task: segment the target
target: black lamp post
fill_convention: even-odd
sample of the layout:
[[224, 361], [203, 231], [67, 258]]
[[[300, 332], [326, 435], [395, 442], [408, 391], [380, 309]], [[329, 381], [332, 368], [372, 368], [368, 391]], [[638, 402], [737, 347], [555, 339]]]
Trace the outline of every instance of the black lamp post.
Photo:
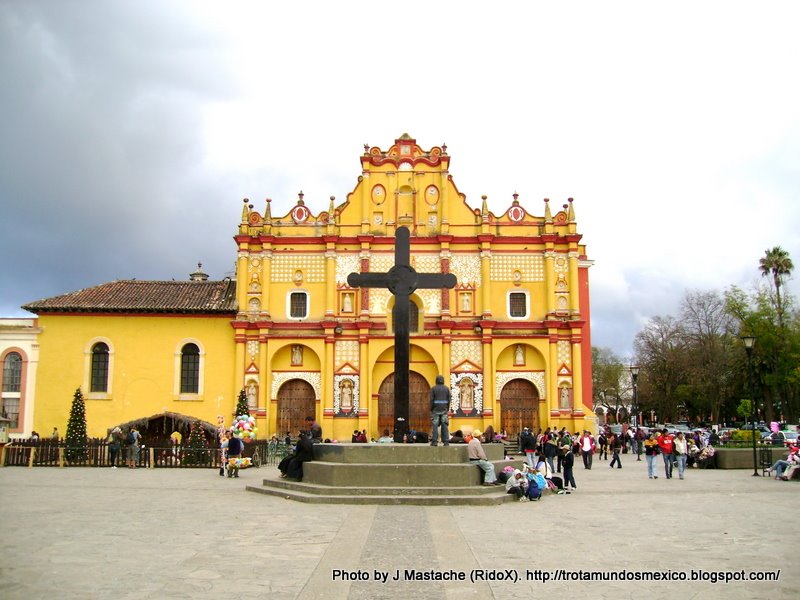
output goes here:
[[[640, 368], [635, 365], [630, 365], [630, 371], [632, 380], [633, 396], [633, 411], [635, 432], [635, 436], [638, 436], [639, 430], [639, 417], [640, 411], [638, 401], [638, 394], [637, 381]], [[637, 439], [637, 461], [641, 461], [642, 441]]]
[[753, 386], [752, 363], [752, 353], [756, 337], [750, 336], [742, 336], [742, 340], [746, 349], [748, 366], [748, 377], [751, 406], [751, 415], [752, 439], [754, 476], [758, 477], [759, 475], [757, 468], [758, 464], [757, 460], [755, 420], [756, 418], [756, 407], [754, 390]]

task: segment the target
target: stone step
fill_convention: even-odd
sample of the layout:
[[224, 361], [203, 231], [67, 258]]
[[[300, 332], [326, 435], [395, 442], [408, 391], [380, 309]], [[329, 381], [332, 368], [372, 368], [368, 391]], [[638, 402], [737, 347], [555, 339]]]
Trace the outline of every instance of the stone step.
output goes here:
[[319, 504], [342, 504], [355, 505], [359, 504], [380, 505], [461, 505], [484, 506], [496, 505], [515, 500], [514, 495], [505, 493], [504, 488], [497, 486], [497, 491], [491, 494], [479, 495], [394, 495], [372, 496], [337, 494], [318, 494], [272, 487], [247, 486], [246, 490], [263, 494], [270, 495], [301, 502]]
[[263, 485], [272, 488], [324, 495], [326, 494], [341, 495], [368, 496], [399, 495], [405, 496], [416, 495], [454, 495], [458, 496], [473, 495], [487, 495], [495, 493], [500, 489], [505, 490], [499, 486], [494, 487], [477, 485], [450, 487], [375, 486], [371, 487], [353, 486], [332, 486], [301, 482], [288, 481], [280, 478], [273, 479], [268, 478], [263, 480]]

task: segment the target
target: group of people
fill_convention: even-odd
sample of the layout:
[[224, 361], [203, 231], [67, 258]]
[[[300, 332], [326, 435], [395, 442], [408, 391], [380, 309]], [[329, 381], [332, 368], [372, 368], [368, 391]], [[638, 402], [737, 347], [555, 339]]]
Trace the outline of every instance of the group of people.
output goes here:
[[779, 459], [770, 467], [770, 471], [775, 473], [774, 478], [778, 480], [788, 481], [792, 479], [800, 478], [800, 448], [796, 445], [792, 445], [789, 449], [788, 453], [785, 459]]
[[134, 470], [138, 466], [141, 444], [141, 435], [136, 426], [131, 426], [127, 434], [124, 434], [120, 427], [114, 427], [109, 433], [107, 440], [109, 451], [109, 460], [112, 469], [116, 469], [118, 460], [124, 447], [127, 457], [127, 467]]

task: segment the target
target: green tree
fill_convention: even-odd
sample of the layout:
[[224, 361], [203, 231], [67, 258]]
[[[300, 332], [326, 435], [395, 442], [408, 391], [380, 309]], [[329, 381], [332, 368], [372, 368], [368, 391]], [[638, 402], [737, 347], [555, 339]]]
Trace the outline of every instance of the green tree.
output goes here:
[[199, 420], [195, 420], [192, 424], [186, 450], [184, 452], [184, 463], [190, 465], [202, 465], [207, 463], [210, 457], [209, 450], [208, 441], [206, 437], [205, 432]]
[[72, 463], [77, 463], [86, 460], [88, 454], [87, 447], [87, 430], [86, 425], [85, 402], [80, 388], [77, 388], [74, 394], [66, 434], [66, 447], [65, 455], [67, 460]]
[[648, 410], [654, 411], [657, 420], [663, 423], [676, 420], [680, 415], [679, 403], [684, 397], [678, 388], [688, 380], [685, 366], [686, 358], [686, 337], [679, 322], [673, 317], [656, 316], [647, 323], [644, 329], [637, 334], [634, 341], [635, 359], [641, 370], [638, 381], [639, 401], [645, 415]]
[[680, 399], [689, 418], [709, 419], [714, 423], [720, 421], [723, 405], [734, 399], [733, 387], [735, 358], [735, 322], [726, 308], [724, 296], [716, 291], [689, 291], [683, 298], [680, 311], [682, 335], [684, 336], [686, 381], [678, 387]]
[[246, 390], [242, 387], [238, 395], [237, 405], [235, 411], [235, 416], [248, 416], [250, 415], [248, 406]]

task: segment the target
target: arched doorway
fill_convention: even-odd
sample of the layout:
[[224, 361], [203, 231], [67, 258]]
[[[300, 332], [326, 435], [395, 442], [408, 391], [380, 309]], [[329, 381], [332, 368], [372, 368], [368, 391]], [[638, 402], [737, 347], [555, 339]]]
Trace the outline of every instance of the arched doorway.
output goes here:
[[291, 379], [283, 384], [278, 391], [277, 430], [280, 435], [290, 432], [293, 436], [297, 434], [298, 430], [306, 428], [305, 418], [309, 416], [315, 417], [315, 396], [313, 387], [306, 381], [299, 379]]
[[538, 408], [539, 394], [533, 383], [522, 379], [515, 379], [508, 382], [503, 388], [499, 399], [501, 407], [501, 428], [505, 430], [510, 439], [515, 439], [525, 426], [535, 431], [538, 427]]
[[[410, 370], [409, 375], [409, 429], [430, 433], [431, 426], [430, 417], [430, 402], [429, 398], [430, 386], [424, 377], [418, 373]], [[394, 372], [382, 382], [379, 388], [378, 409], [378, 434], [382, 435], [384, 430], [388, 429], [391, 435], [394, 431]]]

